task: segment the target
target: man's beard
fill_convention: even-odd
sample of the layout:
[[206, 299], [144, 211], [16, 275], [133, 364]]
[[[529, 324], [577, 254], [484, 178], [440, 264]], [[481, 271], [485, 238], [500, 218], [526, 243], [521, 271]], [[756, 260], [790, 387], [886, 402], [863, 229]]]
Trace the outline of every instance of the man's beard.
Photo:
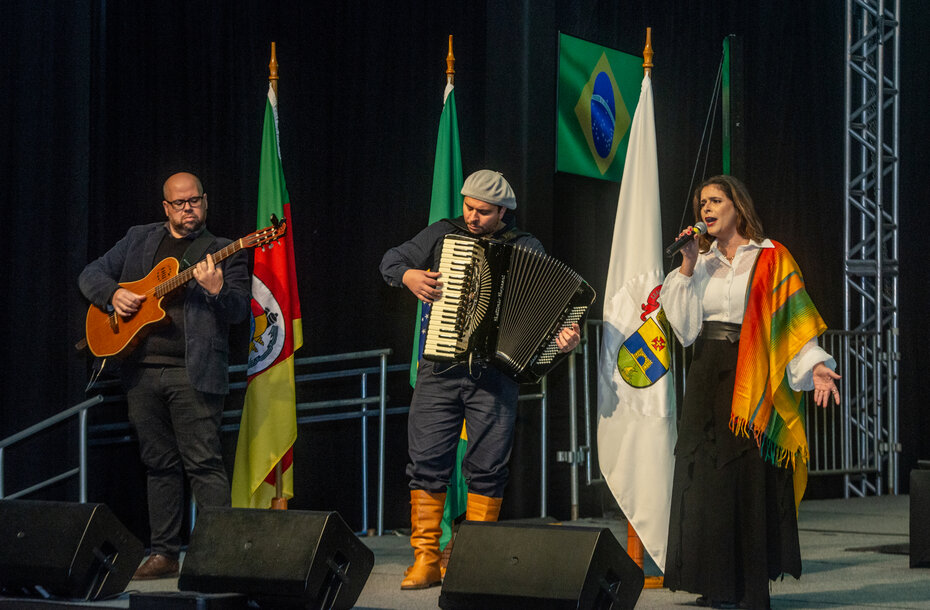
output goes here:
[[189, 221], [183, 221], [179, 224], [173, 225], [176, 232], [181, 235], [188, 235], [198, 231], [204, 226], [204, 221], [194, 218]]

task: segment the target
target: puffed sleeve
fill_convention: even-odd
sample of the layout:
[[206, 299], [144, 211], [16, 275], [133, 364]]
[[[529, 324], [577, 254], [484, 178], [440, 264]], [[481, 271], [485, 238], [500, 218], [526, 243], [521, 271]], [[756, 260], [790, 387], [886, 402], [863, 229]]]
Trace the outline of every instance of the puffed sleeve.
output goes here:
[[703, 307], [700, 299], [695, 289], [696, 281], [695, 276], [687, 276], [683, 274], [676, 268], [666, 276], [660, 295], [660, 301], [671, 326], [682, 345], [689, 346], [695, 341], [701, 330], [703, 317]]
[[822, 362], [832, 370], [836, 371], [836, 361], [832, 356], [819, 346], [815, 337], [809, 341], [788, 364], [787, 371], [789, 384], [795, 391], [808, 391], [814, 388], [812, 371], [816, 364]]

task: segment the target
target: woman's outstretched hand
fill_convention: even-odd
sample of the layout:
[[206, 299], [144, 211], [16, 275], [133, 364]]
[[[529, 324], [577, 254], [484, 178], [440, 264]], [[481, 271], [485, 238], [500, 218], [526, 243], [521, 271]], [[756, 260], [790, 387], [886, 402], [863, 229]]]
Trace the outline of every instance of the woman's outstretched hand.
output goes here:
[[841, 376], [829, 368], [823, 362], [819, 362], [812, 371], [814, 384], [814, 399], [816, 404], [824, 408], [828, 406], [831, 396], [836, 404], [840, 404], [840, 394], [836, 384], [836, 380], [840, 380]]

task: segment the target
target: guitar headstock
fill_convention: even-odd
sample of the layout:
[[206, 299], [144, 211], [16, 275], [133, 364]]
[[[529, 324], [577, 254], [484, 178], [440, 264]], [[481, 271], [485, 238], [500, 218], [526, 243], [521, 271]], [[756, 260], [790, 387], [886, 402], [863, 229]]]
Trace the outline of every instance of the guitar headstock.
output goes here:
[[266, 245], [277, 240], [285, 235], [288, 221], [284, 220], [279, 221], [273, 214], [272, 219], [272, 225], [256, 231], [242, 238], [243, 246], [252, 248]]

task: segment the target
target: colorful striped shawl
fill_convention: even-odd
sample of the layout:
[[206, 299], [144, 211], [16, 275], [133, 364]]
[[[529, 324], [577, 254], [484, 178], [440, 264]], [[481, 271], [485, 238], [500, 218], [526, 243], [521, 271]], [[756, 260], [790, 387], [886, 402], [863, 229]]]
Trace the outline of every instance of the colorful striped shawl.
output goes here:
[[817, 337], [826, 330], [826, 326], [807, 294], [799, 268], [787, 249], [780, 243], [772, 241], [774, 248], [763, 248], [756, 261], [747, 290], [745, 314], [742, 325], [731, 414], [730, 427], [735, 433], [747, 436], [751, 433], [759, 445], [763, 458], [775, 465], [794, 468], [795, 502], [799, 503], [806, 487], [809, 452], [805, 428], [805, 408], [803, 393], [791, 389], [786, 372], [787, 365], [810, 339]]

